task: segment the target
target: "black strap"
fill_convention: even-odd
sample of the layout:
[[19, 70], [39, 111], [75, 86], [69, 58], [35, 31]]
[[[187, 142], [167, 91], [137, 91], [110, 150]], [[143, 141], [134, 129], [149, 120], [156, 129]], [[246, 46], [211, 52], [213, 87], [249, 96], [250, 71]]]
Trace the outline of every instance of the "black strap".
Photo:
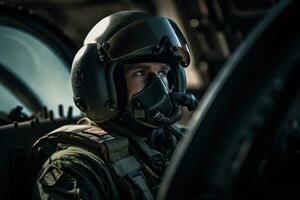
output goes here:
[[166, 166], [166, 160], [160, 152], [156, 150], [152, 149], [139, 137], [138, 137], [133, 133], [129, 130], [111, 121], [101, 124], [101, 127], [115, 133], [129, 138], [129, 139], [143, 158], [147, 163], [154, 171], [160, 175], [162, 175], [163, 172]]

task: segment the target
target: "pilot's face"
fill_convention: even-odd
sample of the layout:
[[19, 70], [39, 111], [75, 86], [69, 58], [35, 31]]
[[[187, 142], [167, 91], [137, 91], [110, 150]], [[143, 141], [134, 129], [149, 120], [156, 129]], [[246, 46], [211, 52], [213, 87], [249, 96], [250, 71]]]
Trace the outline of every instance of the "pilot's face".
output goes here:
[[125, 74], [125, 78], [127, 86], [127, 99], [127, 109], [130, 105], [130, 102], [132, 98], [133, 95], [141, 91], [154, 76], [158, 76], [163, 79], [163, 81], [167, 84], [168, 84], [167, 75], [170, 70], [170, 66], [164, 63], [158, 62], [142, 62], [144, 63], [139, 63], [127, 64], [126, 63], [124, 72]]

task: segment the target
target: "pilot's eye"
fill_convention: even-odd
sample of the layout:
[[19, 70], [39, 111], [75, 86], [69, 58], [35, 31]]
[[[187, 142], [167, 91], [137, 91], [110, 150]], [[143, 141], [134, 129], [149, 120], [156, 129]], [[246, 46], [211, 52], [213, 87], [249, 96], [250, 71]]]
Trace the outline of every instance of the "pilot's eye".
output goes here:
[[157, 73], [160, 77], [166, 77], [169, 71], [170, 70], [162, 70]]
[[144, 70], [138, 70], [134, 72], [133, 75], [133, 76], [138, 77], [142, 77], [146, 76], [146, 71]]

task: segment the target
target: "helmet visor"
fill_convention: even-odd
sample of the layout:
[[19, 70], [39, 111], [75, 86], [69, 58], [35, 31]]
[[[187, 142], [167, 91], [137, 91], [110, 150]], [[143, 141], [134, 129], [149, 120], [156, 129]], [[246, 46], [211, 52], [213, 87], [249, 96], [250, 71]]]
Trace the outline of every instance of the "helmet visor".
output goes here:
[[147, 19], [141, 20], [129, 25], [118, 32], [114, 35], [108, 40], [109, 46], [107, 52], [109, 56], [112, 60], [126, 58], [132, 55], [139, 55], [142, 51], [144, 56], [146, 54], [145, 51], [149, 50], [148, 54], [151, 54], [153, 47], [156, 47], [160, 42], [164, 35], [169, 39], [170, 44], [177, 49], [176, 53], [180, 56], [186, 67], [190, 63], [189, 50], [187, 44], [182, 34], [176, 24], [170, 20], [166, 18], [160, 17], [153, 17]]

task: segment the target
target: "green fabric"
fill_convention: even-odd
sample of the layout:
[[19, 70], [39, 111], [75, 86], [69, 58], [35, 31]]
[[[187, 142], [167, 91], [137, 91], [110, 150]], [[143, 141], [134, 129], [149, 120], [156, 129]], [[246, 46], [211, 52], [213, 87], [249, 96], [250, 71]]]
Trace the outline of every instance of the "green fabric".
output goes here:
[[[43, 163], [43, 166], [34, 182], [33, 199], [87, 199], [91, 200], [96, 199], [152, 199], [152, 195], [156, 195], [156, 190], [161, 180], [161, 173], [155, 174], [156, 171], [161, 172], [165, 165], [161, 152], [150, 148], [143, 140], [125, 129], [113, 126], [115, 134], [97, 136], [83, 132], [92, 126], [75, 125], [62, 127], [56, 130], [42, 138], [35, 144], [32, 153], [33, 157], [37, 158], [37, 162], [38, 170]], [[128, 153], [128, 138], [132, 147], [136, 147], [137, 151]], [[135, 173], [139, 173], [143, 176], [135, 177]], [[145, 180], [139, 179], [144, 176]], [[141, 154], [141, 157], [135, 153]], [[147, 166], [148, 161], [150, 165]]]
[[65, 149], [55, 153], [47, 160], [39, 174], [34, 186], [33, 195], [33, 199], [86, 199], [92, 200], [107, 199], [119, 199], [119, 194], [109, 168], [100, 158], [84, 149], [79, 147], [70, 146]]
[[142, 139], [138, 137], [133, 133], [125, 128], [115, 123], [111, 122], [107, 122], [106, 124], [101, 124], [101, 125], [110, 129], [117, 134], [127, 137], [135, 143], [133, 144], [137, 146], [136, 147], [140, 149], [140, 153], [141, 151], [147, 159], [149, 159], [156, 156], [161, 157], [162, 157], [161, 152], [152, 149], [147, 145], [145, 143]]

